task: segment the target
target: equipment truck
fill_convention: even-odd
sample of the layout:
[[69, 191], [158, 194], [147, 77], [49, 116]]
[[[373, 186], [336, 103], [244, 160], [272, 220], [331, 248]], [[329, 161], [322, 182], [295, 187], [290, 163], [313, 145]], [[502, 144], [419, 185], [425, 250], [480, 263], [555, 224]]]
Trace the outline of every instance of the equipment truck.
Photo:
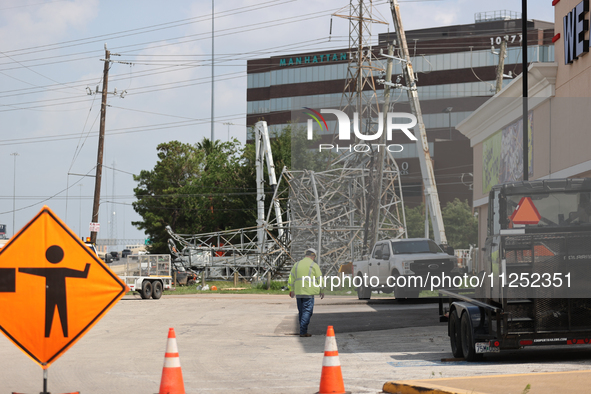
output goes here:
[[473, 361], [482, 358], [483, 354], [534, 346], [591, 344], [591, 179], [552, 179], [509, 183], [494, 186], [489, 193], [487, 235], [483, 250], [483, 258], [479, 259], [469, 282], [471, 290], [440, 290], [439, 310], [440, 321], [447, 322], [453, 356]]

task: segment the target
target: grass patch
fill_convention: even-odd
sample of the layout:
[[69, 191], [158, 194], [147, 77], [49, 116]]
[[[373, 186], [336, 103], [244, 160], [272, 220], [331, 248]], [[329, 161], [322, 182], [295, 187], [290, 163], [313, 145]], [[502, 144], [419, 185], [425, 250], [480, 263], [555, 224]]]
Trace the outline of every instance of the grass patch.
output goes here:
[[[238, 282], [237, 286], [234, 286], [233, 281], [206, 281], [206, 283], [209, 287], [209, 290], [198, 290], [197, 285], [187, 286], [178, 286], [173, 290], [166, 290], [162, 293], [166, 295], [179, 294], [208, 294], [212, 293], [225, 294], [288, 294], [287, 290], [282, 291], [280, 287], [286, 286], [286, 282], [272, 281], [271, 284], [271, 289], [267, 290], [266, 283], [261, 282], [257, 283], [243, 282]], [[212, 286], [216, 286], [217, 290], [211, 290]], [[242, 290], [235, 290], [239, 288]]]
[[[239, 282], [235, 287], [232, 281], [206, 281], [206, 284], [209, 285], [209, 290], [197, 290], [197, 285], [187, 286], [178, 286], [173, 290], [164, 290], [163, 294], [167, 295], [182, 294], [209, 294], [213, 293], [224, 294], [283, 294], [287, 295], [289, 291], [287, 289], [287, 281], [272, 281], [268, 291], [266, 281], [262, 281], [253, 283], [247, 282]], [[357, 297], [357, 292], [354, 286], [336, 287], [331, 292], [330, 287], [325, 290], [325, 295], [340, 296], [346, 296]], [[378, 293], [373, 293], [371, 298], [393, 297], [393, 294]], [[212, 286], [216, 286], [217, 290], [211, 290]], [[241, 288], [241, 290], [236, 290], [236, 288]]]
[[[250, 282], [240, 281], [235, 287], [232, 281], [206, 281], [206, 284], [209, 285], [209, 290], [198, 290], [197, 285], [187, 286], [178, 286], [173, 290], [164, 290], [163, 294], [167, 295], [180, 294], [209, 294], [213, 293], [224, 294], [288, 294], [287, 285], [287, 281], [271, 281], [271, 285], [268, 291], [266, 281]], [[325, 289], [325, 295], [338, 296], [344, 296], [357, 297], [357, 289], [353, 286], [346, 286], [336, 287], [331, 290], [329, 281], [329, 287]], [[374, 293], [370, 296], [373, 298], [392, 298], [395, 296], [391, 293]], [[437, 292], [424, 291], [420, 293], [419, 297], [424, 297], [437, 296]], [[217, 290], [211, 290], [212, 286], [217, 286]]]

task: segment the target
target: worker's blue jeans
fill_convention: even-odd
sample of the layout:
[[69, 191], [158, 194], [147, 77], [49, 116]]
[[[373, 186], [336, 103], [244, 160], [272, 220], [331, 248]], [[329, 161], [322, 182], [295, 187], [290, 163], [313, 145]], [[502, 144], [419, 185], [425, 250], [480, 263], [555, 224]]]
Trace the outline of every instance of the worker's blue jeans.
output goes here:
[[304, 335], [307, 334], [308, 326], [313, 313], [314, 303], [314, 298], [313, 297], [309, 298], [296, 298], [299, 315], [300, 335]]

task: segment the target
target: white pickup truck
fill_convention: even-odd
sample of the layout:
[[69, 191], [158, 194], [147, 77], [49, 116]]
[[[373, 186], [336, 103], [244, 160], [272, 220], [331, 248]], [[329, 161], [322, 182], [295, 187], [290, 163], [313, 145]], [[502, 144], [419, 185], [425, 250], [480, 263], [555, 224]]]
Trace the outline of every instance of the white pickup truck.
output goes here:
[[[417, 298], [420, 292], [427, 287], [427, 283], [423, 279], [423, 286], [417, 286], [421, 281], [418, 277], [425, 279], [429, 276], [438, 275], [440, 278], [442, 274], [453, 276], [458, 265], [458, 261], [452, 247], [445, 245], [446, 253], [434, 241], [424, 238], [413, 238], [409, 239], [399, 239], [383, 240], [376, 243], [368, 260], [353, 262], [353, 272], [356, 277], [361, 277], [361, 285], [357, 289], [359, 299], [370, 299], [373, 291], [377, 290], [387, 293], [394, 292], [396, 299]], [[358, 278], [355, 283], [359, 283]]]

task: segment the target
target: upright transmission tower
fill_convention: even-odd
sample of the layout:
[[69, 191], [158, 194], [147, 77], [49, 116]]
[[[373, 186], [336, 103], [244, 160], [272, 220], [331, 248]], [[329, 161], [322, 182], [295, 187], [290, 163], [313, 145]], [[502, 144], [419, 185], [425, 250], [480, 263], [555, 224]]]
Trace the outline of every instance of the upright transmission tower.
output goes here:
[[351, 0], [349, 5], [337, 11], [332, 15], [349, 20], [349, 62], [346, 81], [341, 102], [341, 110], [349, 113], [351, 120], [353, 111], [359, 113], [359, 131], [364, 134], [375, 134], [377, 127], [377, 119], [380, 108], [376, 87], [376, 77], [378, 73], [383, 72], [383, 68], [379, 65], [372, 46], [372, 24], [378, 24], [389, 25], [374, 7], [372, 0]]

